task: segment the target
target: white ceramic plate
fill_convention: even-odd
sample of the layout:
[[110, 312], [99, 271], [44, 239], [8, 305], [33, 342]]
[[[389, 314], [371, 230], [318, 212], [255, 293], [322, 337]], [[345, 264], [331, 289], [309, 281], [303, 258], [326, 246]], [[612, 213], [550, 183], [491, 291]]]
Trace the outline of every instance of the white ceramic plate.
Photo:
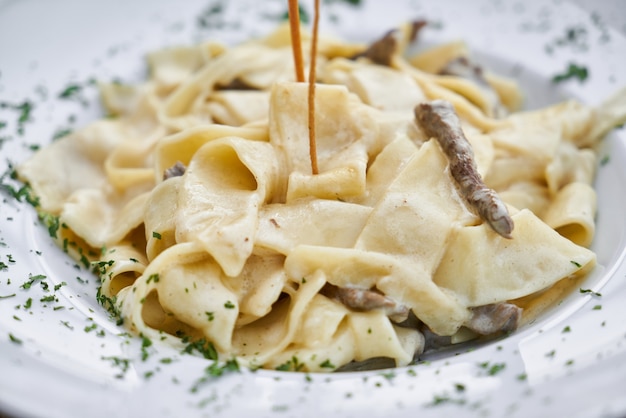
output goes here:
[[[600, 264], [583, 285], [599, 294], [575, 292], [540, 319], [503, 340], [434, 357], [419, 365], [392, 370], [326, 375], [309, 375], [264, 371], [231, 373], [207, 380], [205, 359], [184, 355], [157, 344], [142, 349], [142, 340], [123, 335], [96, 301], [97, 279], [54, 246], [30, 206], [2, 194], [0, 214], [0, 414], [40, 417], [223, 416], [329, 416], [571, 416], [625, 416], [626, 410], [626, 274], [625, 256], [626, 220], [622, 211], [626, 204], [626, 134], [622, 128], [611, 135], [602, 146], [596, 184], [599, 193], [598, 234], [593, 246]], [[286, 9], [286, 1], [148, 1], [49, 1], [45, 2], [0, 0], [0, 102], [8, 104], [0, 108], [1, 172], [31, 155], [31, 145], [47, 145], [56, 132], [79, 127], [102, 114], [90, 78], [138, 81], [145, 75], [144, 52], [163, 46], [194, 42], [212, 37], [231, 44], [272, 29]], [[538, 107], [571, 96], [595, 105], [626, 83], [626, 41], [623, 24], [610, 10], [619, 11], [618, 1], [589, 6], [587, 12], [564, 1], [507, 2], [503, 1], [362, 1], [360, 7], [338, 0], [323, 3], [322, 30], [357, 40], [372, 40], [401, 21], [422, 16], [441, 23], [441, 28], [423, 31], [421, 41], [427, 44], [464, 37], [483, 62], [495, 70], [518, 78], [528, 93], [527, 107]], [[570, 81], [556, 85], [549, 80], [566, 69], [570, 62], [588, 67], [590, 77], [583, 83]], [[27, 100], [34, 106], [19, 135], [19, 106]], [[58, 97], [70, 85], [78, 86], [73, 101]], [[589, 13], [599, 7], [605, 14]], [[5, 175], [2, 182], [15, 186]]]

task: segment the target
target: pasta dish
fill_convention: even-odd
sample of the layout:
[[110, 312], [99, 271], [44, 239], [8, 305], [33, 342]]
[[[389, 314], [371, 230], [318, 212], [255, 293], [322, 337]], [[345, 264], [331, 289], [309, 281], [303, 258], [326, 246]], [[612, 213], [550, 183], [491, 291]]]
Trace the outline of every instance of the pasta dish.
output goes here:
[[[18, 174], [38, 198], [38, 212], [67, 252], [92, 264], [102, 280], [98, 300], [133, 333], [183, 349], [194, 348], [216, 360], [234, 359], [247, 367], [312, 372], [336, 371], [372, 359], [384, 359], [393, 366], [404, 366], [418, 359], [422, 352], [474, 339], [505, 335], [533, 318], [593, 269], [597, 258], [590, 248], [595, 232], [596, 196], [592, 185], [598, 158], [594, 148], [611, 129], [626, 120], [626, 94], [622, 91], [596, 108], [571, 100], [536, 110], [522, 110], [524, 92], [515, 81], [480, 67], [463, 41], [434, 46], [411, 55], [408, 48], [428, 23], [414, 22], [400, 26], [368, 45], [321, 36], [314, 50], [316, 173], [311, 167], [306, 83], [295, 81], [289, 25], [281, 26], [268, 36], [230, 47], [214, 42], [155, 51], [149, 55], [150, 77], [138, 85], [101, 83], [101, 95], [109, 116], [48, 145], [19, 167]], [[303, 33], [302, 50], [311, 52], [312, 37]]]

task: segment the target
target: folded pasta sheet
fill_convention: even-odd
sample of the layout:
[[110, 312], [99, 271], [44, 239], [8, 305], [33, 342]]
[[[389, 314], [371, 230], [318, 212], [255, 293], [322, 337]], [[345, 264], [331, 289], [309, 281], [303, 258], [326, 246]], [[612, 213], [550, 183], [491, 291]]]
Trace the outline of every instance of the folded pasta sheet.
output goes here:
[[[370, 56], [368, 46], [321, 37], [317, 61], [319, 78], [315, 98], [315, 127], [319, 173], [313, 174], [310, 159], [307, 84], [294, 82], [289, 33], [285, 25], [267, 37], [232, 47], [211, 43], [150, 53], [151, 76], [141, 85], [101, 84], [104, 102], [113, 118], [102, 119], [40, 150], [18, 168], [19, 177], [38, 195], [41, 218], [58, 220], [57, 240], [69, 253], [92, 262], [101, 278], [100, 300], [132, 332], [179, 347], [212, 347], [220, 360], [233, 359], [252, 367], [314, 372], [335, 370], [350, 363], [383, 357], [402, 367], [416, 360], [427, 349], [433, 333], [454, 342], [473, 336], [488, 336], [513, 331], [527, 315], [523, 309], [555, 286], [561, 289], [593, 268], [596, 256], [589, 248], [595, 233], [596, 194], [592, 186], [596, 161], [593, 145], [626, 118], [624, 91], [595, 108], [571, 101], [532, 111], [519, 111], [524, 93], [514, 81], [491, 73], [472, 60], [470, 47], [458, 42], [439, 46], [413, 57], [403, 57], [404, 48], [383, 50], [385, 60]], [[492, 229], [475, 206], [485, 205], [485, 199], [501, 199], [513, 229], [509, 237]], [[455, 116], [441, 117], [444, 128], [426, 129], [414, 117], [414, 107], [433, 102], [450, 104]], [[467, 158], [460, 164], [450, 150], [461, 150]], [[310, 49], [310, 38], [304, 35], [304, 50]]]

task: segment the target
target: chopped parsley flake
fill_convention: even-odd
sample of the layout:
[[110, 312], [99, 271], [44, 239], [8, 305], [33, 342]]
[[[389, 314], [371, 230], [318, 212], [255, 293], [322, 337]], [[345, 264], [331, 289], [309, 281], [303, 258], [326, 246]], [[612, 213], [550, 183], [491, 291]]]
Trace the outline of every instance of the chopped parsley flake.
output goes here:
[[205, 358], [211, 360], [217, 360], [218, 356], [217, 351], [212, 343], [203, 338], [198, 340], [191, 342], [183, 349], [183, 353], [191, 354], [195, 351], [199, 352]]
[[9, 109], [14, 110], [18, 112], [17, 126], [17, 131], [19, 135], [23, 135], [24, 131], [24, 127], [25, 123], [31, 120], [31, 116], [34, 106], [29, 100], [25, 100], [24, 102], [17, 104], [10, 103], [6, 102], [0, 102], [0, 109]]
[[95, 80], [89, 80], [83, 84], [72, 83], [67, 85], [65, 89], [58, 94], [58, 98], [62, 100], [78, 101], [81, 105], [86, 106], [90, 103], [87, 100], [84, 95], [84, 91], [85, 87], [95, 84]]
[[82, 90], [82, 86], [75, 84], [70, 84], [57, 96], [60, 98], [67, 99], [75, 96]]
[[[21, 288], [26, 290], [30, 289], [32, 285], [38, 281], [41, 281], [46, 278], [46, 276], [41, 274], [39, 275], [29, 276], [29, 279], [20, 286]], [[41, 286], [44, 287], [43, 285]]]
[[62, 128], [57, 130], [56, 130], [52, 138], [53, 141], [64, 137], [67, 136], [72, 133], [72, 129], [68, 128]]
[[71, 330], [75, 329], [74, 328], [68, 321], [61, 321], [61, 324], [65, 326], [67, 328]]
[[447, 395], [448, 394], [444, 394], [442, 395], [434, 395], [433, 400], [430, 404], [426, 405], [429, 406], [435, 406], [443, 404], [454, 404], [463, 405], [467, 402], [463, 399], [454, 399]]
[[108, 271], [108, 268], [112, 266], [115, 262], [114, 260], [109, 260], [107, 261], [99, 261], [92, 263], [92, 270], [96, 273], [100, 275], [102, 277], [106, 275]]
[[124, 321], [120, 309], [117, 304], [117, 296], [108, 297], [102, 293], [102, 287], [98, 287], [96, 295], [96, 300], [108, 311], [111, 316], [111, 318], [116, 320], [116, 325], [121, 326]]
[[334, 369], [337, 367], [333, 364], [332, 364], [330, 360], [328, 359], [319, 365], [319, 367], [323, 368], [327, 368]]
[[601, 297], [602, 295], [601, 293], [597, 292], [594, 291], [590, 289], [586, 289], [580, 288], [579, 291], [581, 294], [585, 294], [589, 293], [593, 295], [594, 296]]
[[567, 68], [565, 72], [555, 75], [552, 79], [553, 82], [556, 83], [562, 82], [573, 78], [578, 80], [579, 82], [583, 82], [588, 78], [589, 74], [587, 68], [573, 63], [570, 63]]
[[162, 235], [160, 233], [153, 231], [152, 233], [152, 237], [156, 239], [162, 239]]
[[92, 331], [97, 329], [97, 325], [98, 324], [94, 323], [93, 324], [86, 326], [85, 325], [84, 332], [88, 333]]
[[22, 340], [14, 336], [13, 334], [9, 333], [9, 337], [10, 341], [16, 344], [21, 345], [23, 343]]
[[49, 296], [42, 297], [40, 300], [40, 302], [57, 302], [58, 300], [55, 295], [47, 295]]
[[102, 356], [101, 359], [107, 361], [111, 361], [113, 366], [120, 368], [120, 369], [122, 373], [115, 376], [118, 378], [123, 378], [125, 373], [129, 370], [130, 364], [130, 360], [128, 359], [122, 358], [115, 356]]
[[296, 356], [293, 356], [291, 359], [280, 365], [276, 367], [276, 370], [281, 371], [298, 371], [302, 370], [305, 366], [305, 364], [304, 363], [300, 363]]
[[152, 346], [152, 341], [148, 338], [144, 336], [142, 336], [141, 356], [142, 361], [146, 361], [149, 355], [149, 354], [147, 350], [148, 347]]
[[219, 377], [228, 372], [239, 372], [240, 368], [238, 363], [235, 359], [231, 359], [222, 364], [215, 360], [212, 364], [205, 368], [205, 375], [199, 379], [192, 387], [190, 390], [192, 393], [196, 393], [202, 385], [210, 381], [211, 379]]
[[496, 363], [492, 365], [488, 362], [484, 362], [479, 364], [479, 365], [482, 369], [486, 370], [488, 375], [492, 376], [495, 375], [505, 369], [506, 365], [505, 363]]
[[224, 307], [228, 309], [234, 309], [235, 307], [235, 306], [231, 301], [227, 301], [226, 303], [225, 301]]
[[157, 273], [153, 273], [155, 274], [151, 274], [146, 281], [146, 284], [148, 284], [151, 282], [158, 283], [160, 279], [159, 274]]
[[15, 187], [6, 179], [17, 180], [17, 172], [9, 161], [9, 167], [5, 173], [0, 176], [0, 191], [3, 191], [19, 202], [26, 202], [35, 207], [39, 206], [39, 200], [32, 192], [31, 185], [25, 184], [18, 188]]
[[236, 359], [227, 360], [221, 367], [217, 361], [208, 366], [206, 370], [208, 371], [211, 376], [216, 377], [221, 376], [224, 372], [231, 371], [240, 371], [239, 365]]

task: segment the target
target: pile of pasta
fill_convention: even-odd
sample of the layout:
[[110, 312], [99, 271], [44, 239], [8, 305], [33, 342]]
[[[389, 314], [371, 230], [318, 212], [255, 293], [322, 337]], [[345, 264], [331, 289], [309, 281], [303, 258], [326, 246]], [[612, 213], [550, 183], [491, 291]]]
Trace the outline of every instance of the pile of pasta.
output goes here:
[[[428, 336], [446, 337], [451, 344], [480, 335], [466, 327], [476, 309], [505, 302], [524, 308], [524, 319], [537, 306], [546, 307], [546, 295], [592, 270], [597, 257], [588, 248], [593, 239], [596, 196], [592, 185], [596, 163], [595, 144], [625, 117], [623, 92], [596, 109], [571, 100], [538, 110], [520, 111], [524, 93], [514, 81], [474, 66], [473, 78], [445, 70], [451, 62], [473, 60], [467, 45], [461, 41], [438, 45], [407, 58], [411, 24], [393, 31], [395, 43], [386, 66], [363, 54], [369, 46], [321, 36], [317, 58], [316, 133], [319, 174], [312, 175], [309, 154], [306, 83], [295, 82], [288, 25], [282, 26], [268, 36], [230, 47], [215, 42], [159, 50], [148, 55], [151, 76], [139, 85], [101, 84], [102, 99], [110, 115], [42, 148], [18, 168], [19, 176], [39, 196], [39, 210], [60, 219], [59, 242], [102, 266], [101, 291], [119, 310], [127, 328], [136, 334], [183, 348], [191, 341], [210, 342], [221, 359], [234, 358], [245, 366], [313, 371], [333, 371], [347, 364], [374, 358], [391, 359], [396, 366], [408, 365], [428, 347]], [[511, 240], [500, 236], [468, 208], [451, 176], [448, 160], [436, 140], [426, 137], [415, 121], [414, 106], [437, 98], [452, 104], [472, 149], [479, 174], [506, 204], [515, 224]], [[386, 302], [373, 308], [348, 305], [327, 289], [345, 289], [368, 292]], [[310, 38], [303, 35], [303, 50], [310, 49]]]

